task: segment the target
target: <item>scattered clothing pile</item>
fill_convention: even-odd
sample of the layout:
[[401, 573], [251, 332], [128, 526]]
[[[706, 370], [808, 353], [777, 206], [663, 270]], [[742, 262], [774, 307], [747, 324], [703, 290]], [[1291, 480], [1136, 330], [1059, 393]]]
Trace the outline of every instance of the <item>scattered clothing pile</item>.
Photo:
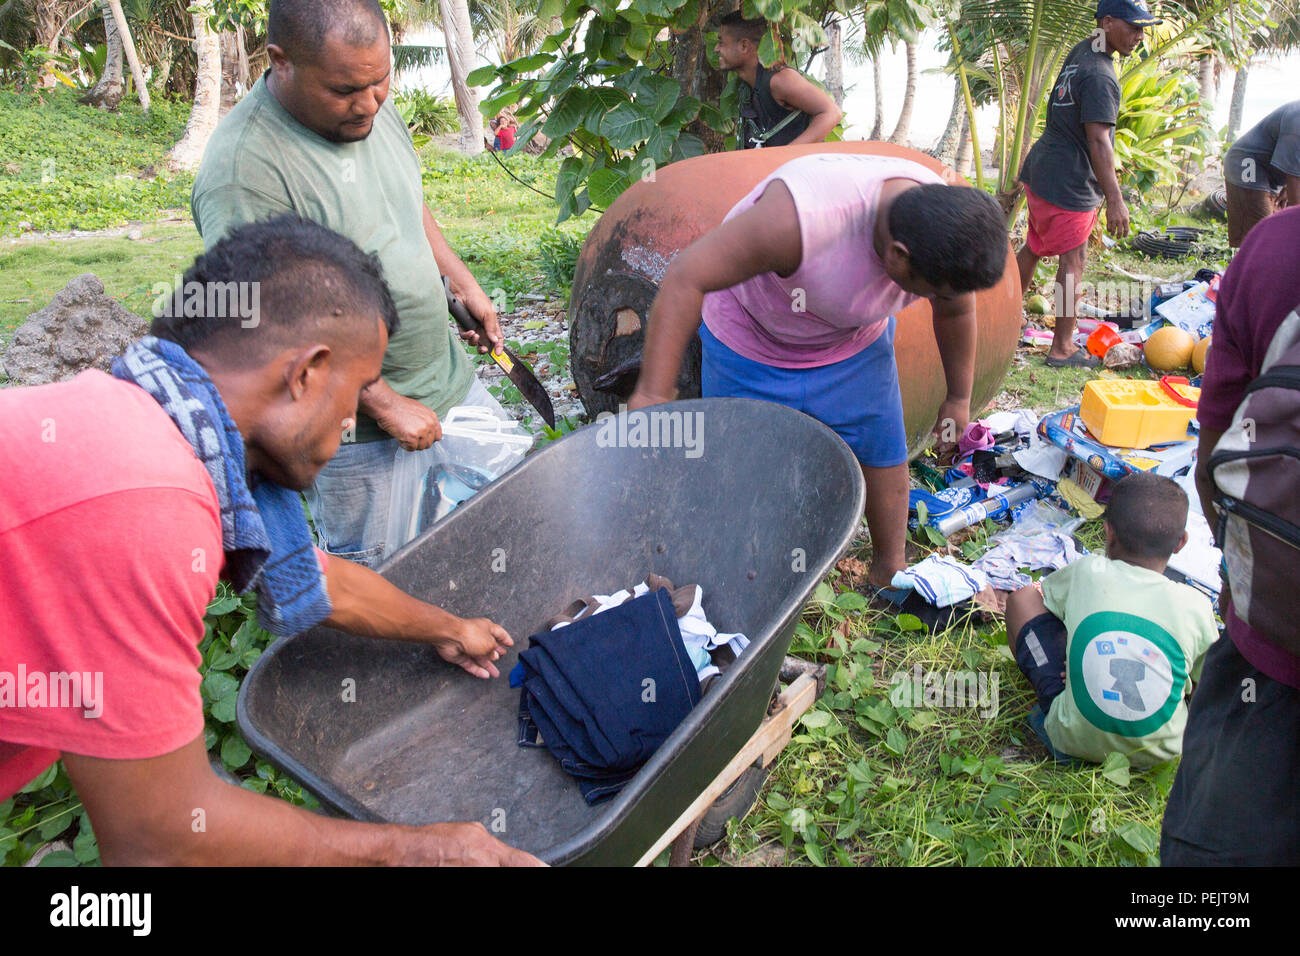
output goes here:
[[704, 615], [702, 589], [697, 585], [674, 587], [669, 580], [652, 574], [644, 584], [609, 595], [594, 595], [575, 600], [562, 614], [548, 623], [548, 630], [532, 636], [510, 676], [510, 686], [521, 688], [518, 744], [523, 747], [546, 747], [577, 781], [586, 801], [593, 805], [618, 793], [696, 705], [709, 685], [749, 644], [745, 635], [719, 633]]

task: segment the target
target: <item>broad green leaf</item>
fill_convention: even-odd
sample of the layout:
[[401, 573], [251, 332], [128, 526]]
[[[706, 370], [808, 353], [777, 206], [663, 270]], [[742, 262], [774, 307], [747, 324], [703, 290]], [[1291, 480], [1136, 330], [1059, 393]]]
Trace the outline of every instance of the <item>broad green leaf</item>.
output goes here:
[[672, 151], [672, 160], [677, 161], [702, 155], [706, 152], [703, 141], [696, 135], [689, 133], [682, 133], [674, 143]]
[[37, 865], [38, 868], [51, 867], [49, 868], [62, 867], [75, 867], [79, 865], [77, 858], [72, 852], [65, 850], [59, 850], [48, 853]]
[[58, 768], [58, 763], [56, 762], [49, 767], [37, 777], [22, 788], [19, 792], [24, 794], [39, 791], [49, 785], [54, 779], [57, 774]]
[[834, 603], [838, 608], [847, 611], [859, 611], [867, 607], [867, 601], [864, 596], [855, 591], [847, 591], [841, 593], [836, 596]]
[[206, 616], [220, 616], [229, 613], [237, 608], [241, 604], [239, 596], [235, 595], [230, 595], [224, 598], [219, 598], [209, 605], [206, 611]]
[[612, 87], [594, 87], [586, 91], [586, 100], [588, 107], [583, 117], [582, 124], [588, 130], [599, 130], [600, 123], [606, 114], [622, 103], [629, 103], [631, 98], [625, 91]]
[[944, 823], [936, 821], [931, 821], [925, 825], [924, 830], [927, 834], [938, 840], [945, 841], [951, 839], [953, 834], [952, 827]]
[[505, 63], [504, 67], [519, 73], [530, 73], [539, 70], [555, 61], [555, 57], [549, 53], [540, 52]]
[[923, 622], [917, 616], [910, 614], [899, 614], [895, 620], [900, 630], [906, 632], [922, 630], [925, 626]]
[[906, 749], [906, 740], [902, 733], [895, 727], [890, 727], [886, 733], [884, 741], [886, 748], [897, 755], [902, 755]]
[[233, 695], [219, 700], [212, 704], [210, 711], [211, 716], [216, 720], [222, 723], [229, 724], [234, 722], [236, 718], [236, 711], [237, 697]]
[[631, 183], [630, 177], [624, 172], [618, 169], [603, 168], [594, 171], [588, 179], [588, 190], [593, 204], [602, 208], [608, 208]]
[[1102, 776], [1121, 787], [1127, 787], [1131, 780], [1129, 759], [1121, 753], [1112, 751], [1105, 758], [1100, 768]]
[[[586, 91], [578, 87], [567, 90], [556, 103], [542, 129], [542, 134], [553, 140], [559, 139], [569, 134], [581, 123], [587, 111], [589, 104]], [[557, 187], [557, 199], [562, 195]]]
[[470, 72], [466, 78], [467, 85], [474, 87], [479, 87], [486, 86], [493, 82], [497, 75], [497, 67], [493, 65], [485, 65]]
[[637, 103], [649, 112], [653, 121], [658, 124], [670, 113], [681, 95], [680, 84], [668, 77], [657, 75], [650, 75], [640, 84], [637, 96]]
[[235, 770], [242, 768], [251, 756], [251, 751], [240, 735], [236, 733], [230, 735], [224, 740], [221, 750], [221, 758], [228, 768]]
[[633, 25], [625, 41], [625, 49], [629, 56], [639, 60], [644, 59], [653, 37], [652, 29], [644, 23], [638, 23]]
[[238, 681], [230, 675], [221, 673], [210, 673], [203, 679], [202, 688], [209, 700], [216, 701], [232, 698], [237, 694], [239, 686]]
[[635, 104], [628, 102], [619, 104], [604, 116], [598, 130], [609, 142], [610, 146], [616, 149], [629, 149], [648, 139], [654, 128], [654, 124], [644, 111]]
[[780, 55], [770, 30], [763, 37], [759, 44], [758, 55], [761, 64], [767, 67], [769, 67], [776, 63]]
[[810, 729], [816, 729], [825, 727], [831, 722], [832, 716], [829, 712], [821, 710], [810, 710], [801, 717], [801, 723]]
[[1154, 830], [1139, 821], [1130, 821], [1115, 828], [1115, 832], [1128, 845], [1139, 852], [1145, 854], [1151, 854], [1156, 852], [1159, 843], [1158, 836]]

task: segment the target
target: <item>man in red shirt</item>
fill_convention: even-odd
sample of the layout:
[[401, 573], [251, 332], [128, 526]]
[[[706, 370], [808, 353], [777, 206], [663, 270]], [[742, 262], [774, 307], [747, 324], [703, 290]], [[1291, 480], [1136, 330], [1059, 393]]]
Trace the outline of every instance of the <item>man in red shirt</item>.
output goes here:
[[[198, 671], [204, 614], [220, 575], [259, 591], [259, 619], [282, 634], [320, 622], [373, 637], [429, 643], [444, 659], [481, 678], [498, 676], [494, 663], [513, 642], [503, 629], [487, 619], [465, 620], [410, 597], [362, 566], [312, 550], [297, 495], [334, 454], [366, 384], [375, 381], [397, 316], [377, 261], [324, 227], [287, 218], [240, 228], [195, 262], [182, 289], [207, 290], [196, 309], [154, 320], [151, 337], [129, 348], [111, 376], [90, 370], [65, 383], [0, 391], [0, 444], [9, 463], [0, 472], [0, 801], [60, 757], [89, 814], [105, 862], [115, 864], [537, 863], [534, 859], [491, 838], [480, 824], [450, 823], [418, 827], [375, 825], [327, 818], [220, 781], [207, 761]], [[213, 302], [253, 305], [235, 317]]]

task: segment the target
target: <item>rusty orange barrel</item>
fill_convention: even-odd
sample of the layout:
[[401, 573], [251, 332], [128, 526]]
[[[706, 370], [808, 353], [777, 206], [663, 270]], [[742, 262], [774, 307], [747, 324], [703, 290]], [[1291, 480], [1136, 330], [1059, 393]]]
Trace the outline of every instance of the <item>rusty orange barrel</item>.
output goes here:
[[[872, 140], [727, 152], [686, 159], [658, 170], [654, 180], [635, 183], [606, 210], [587, 238], [576, 267], [569, 312], [572, 372], [588, 414], [616, 409], [631, 394], [650, 307], [667, 266], [678, 253], [722, 221], [727, 212], [761, 180], [790, 159], [813, 152], [850, 152], [902, 157], [926, 166], [955, 184], [965, 181], [932, 157], [906, 148]], [[898, 314], [895, 347], [909, 448], [914, 455], [923, 447], [946, 393], [946, 383], [932, 328], [930, 303], [921, 299]], [[1014, 356], [1022, 322], [1021, 293], [1013, 251], [1009, 248], [1006, 270], [998, 286], [977, 294], [977, 337], [972, 412], [982, 409], [996, 394]], [[678, 381], [680, 398], [700, 396], [699, 342], [696, 338], [686, 356]]]

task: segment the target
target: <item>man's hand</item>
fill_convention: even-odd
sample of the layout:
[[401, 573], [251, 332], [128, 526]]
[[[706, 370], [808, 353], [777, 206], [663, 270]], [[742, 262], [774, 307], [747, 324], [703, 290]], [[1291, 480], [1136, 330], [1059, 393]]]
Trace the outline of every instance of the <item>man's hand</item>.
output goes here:
[[1127, 236], [1130, 230], [1130, 215], [1127, 206], [1122, 198], [1118, 197], [1108, 201], [1106, 210], [1107, 230], [1113, 238], [1122, 238]]
[[505, 342], [496, 311], [491, 299], [481, 291], [465, 300], [466, 309], [484, 325], [487, 341], [482, 341], [480, 335], [474, 331], [461, 331], [461, 338], [469, 344], [478, 347], [479, 353], [487, 353], [491, 349], [499, 354], [504, 347]]
[[393, 393], [379, 408], [370, 413], [382, 429], [397, 440], [403, 450], [414, 451], [425, 449], [442, 438], [442, 428], [437, 414], [419, 402]]
[[948, 398], [940, 406], [937, 420], [932, 432], [936, 440], [936, 450], [941, 460], [950, 459], [957, 448], [957, 444], [969, 423], [970, 415], [970, 399]]
[[494, 678], [500, 675], [494, 663], [506, 654], [507, 650], [513, 646], [513, 641], [505, 629], [486, 618], [464, 619], [456, 618], [450, 635], [432, 638], [430, 642], [443, 660], [456, 665], [472, 675], [481, 678]]
[[481, 823], [462, 823], [431, 824], [416, 829], [417, 836], [430, 838], [427, 843], [419, 838], [411, 840], [411, 857], [403, 862], [413, 865], [539, 867], [547, 865], [531, 855], [511, 847], [492, 837]]

